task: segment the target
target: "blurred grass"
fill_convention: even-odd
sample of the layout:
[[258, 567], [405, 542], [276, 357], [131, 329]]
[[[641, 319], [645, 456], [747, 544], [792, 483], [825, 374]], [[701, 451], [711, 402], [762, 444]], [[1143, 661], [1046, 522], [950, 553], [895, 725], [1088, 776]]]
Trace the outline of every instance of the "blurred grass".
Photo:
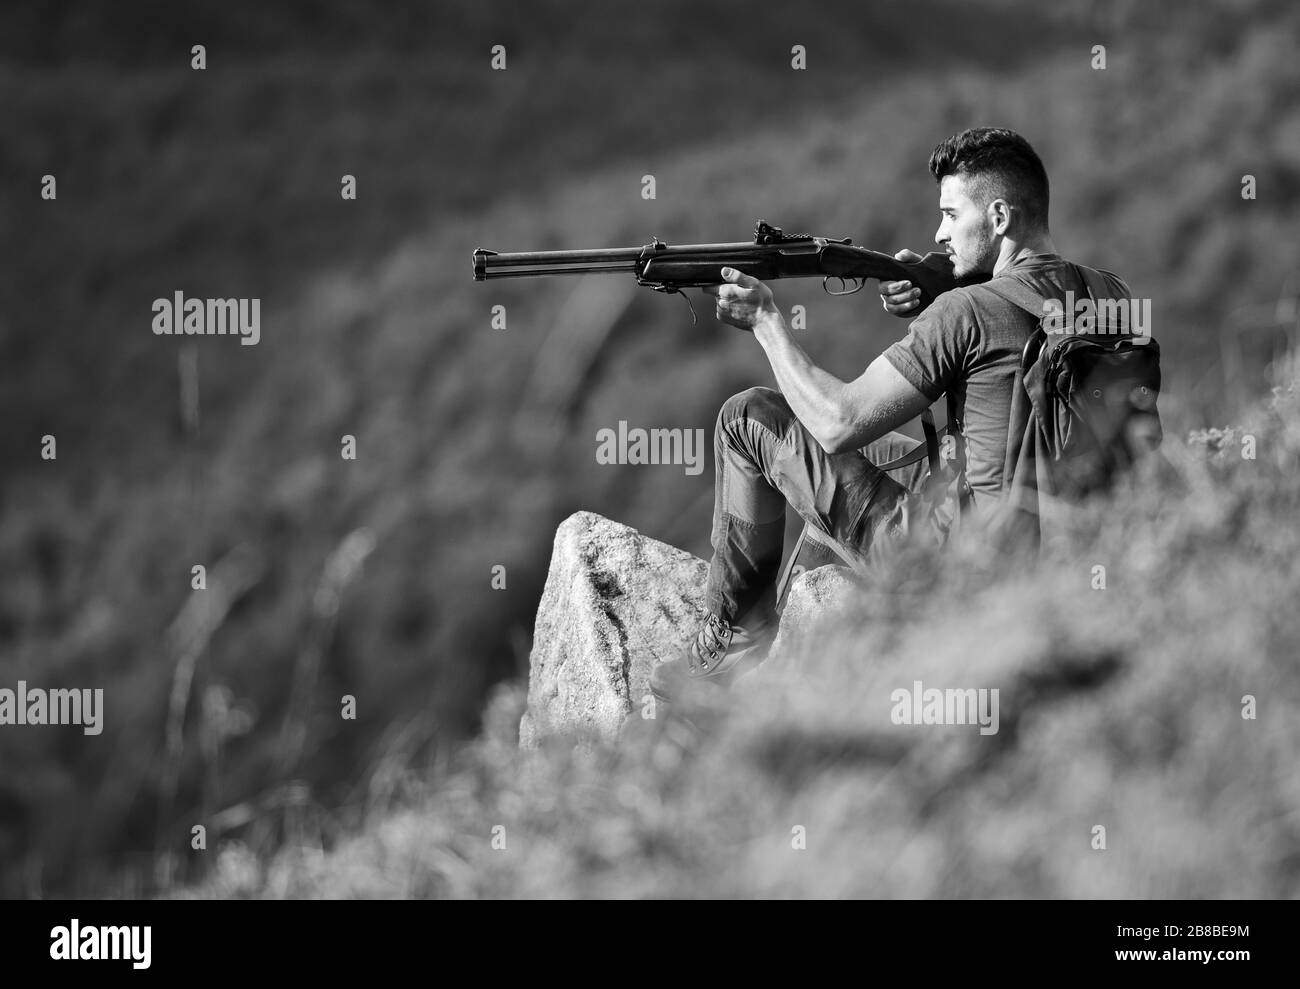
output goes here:
[[[1293, 764], [1300, 741], [1300, 685], [1292, 659], [1300, 647], [1300, 620], [1291, 604], [1300, 589], [1297, 470], [1300, 466], [1300, 379], [1246, 413], [1238, 429], [1257, 438], [1257, 459], [1242, 459], [1240, 445], [1170, 438], [1163, 460], [1113, 494], [1084, 508], [1062, 553], [1017, 572], [999, 572], [972, 542], [945, 556], [914, 551], [821, 631], [742, 681], [701, 737], [671, 726], [658, 736], [639, 734], [620, 748], [556, 738], [534, 752], [515, 748], [523, 691], [515, 685], [495, 694], [481, 737], [435, 780], [420, 782], [330, 851], [297, 844], [264, 859], [237, 842], [224, 847], [210, 879], [177, 895], [276, 897], [775, 897], [1294, 898], [1300, 891], [1299, 790]], [[890, 692], [916, 680], [937, 687], [997, 687], [1001, 693], [999, 732], [982, 737], [975, 728], [895, 726]], [[1106, 566], [1106, 589], [1091, 587], [1095, 564]], [[1096, 824], [1107, 829], [1104, 851], [1091, 847]], [[1242, 718], [1244, 696], [1255, 698], [1257, 720]], [[796, 827], [804, 828], [806, 848], [791, 845]]]
[[[578, 18], [570, 5], [392, 5], [381, 19], [359, 5], [215, 5], [181, 23], [159, 3], [51, 4], [35, 23], [16, 10], [0, 38], [0, 220], [11, 232], [0, 296], [0, 559], [0, 672], [6, 681], [107, 687], [107, 729], [95, 745], [56, 732], [0, 732], [0, 858], [0, 895], [148, 890], [156, 857], [174, 855], [177, 879], [201, 874], [208, 856], [187, 852], [191, 824], [209, 821], [212, 845], [237, 837], [258, 861], [310, 824], [327, 844], [403, 793], [402, 771], [446, 765], [453, 743], [474, 733], [491, 684], [521, 674], [554, 526], [578, 507], [598, 511], [705, 555], [709, 486], [672, 468], [600, 470], [592, 457], [595, 430], [618, 421], [707, 428], [726, 395], [771, 376], [753, 341], [690, 322], [679, 301], [629, 290], [612, 323], [575, 331], [600, 335], [570, 394], [552, 394], [535, 370], [574, 330], [555, 321], [598, 290], [583, 282], [471, 284], [466, 255], [476, 245], [500, 250], [744, 239], [757, 217], [886, 249], [927, 247], [936, 211], [925, 160], [936, 141], [965, 126], [998, 122], [1024, 131], [1049, 163], [1058, 243], [1074, 258], [1120, 271], [1153, 305], [1165, 359], [1169, 432], [1222, 422], [1232, 408], [1215, 379], [1219, 329], [1236, 306], [1273, 299], [1295, 268], [1300, 75], [1290, 45], [1300, 14], [1285, 3], [1222, 3], [1187, 12], [1174, 29], [1144, 6], [1063, 4], [1040, 13], [1010, 4], [824, 4], [821, 17], [783, 7], [750, 19], [748, 4], [592, 5]], [[256, 587], [235, 602], [195, 667], [194, 697], [229, 697], [251, 726], [229, 739], [190, 703], [174, 804], [165, 799], [164, 730], [174, 661], [165, 633], [190, 598], [189, 566], [214, 562], [244, 544], [266, 561]], [[147, 331], [150, 300], [180, 288], [190, 295], [262, 297], [263, 342], [200, 341], [201, 430], [188, 438], [177, 414], [177, 354]], [[809, 282], [777, 286], [780, 304], [808, 307], [807, 347], [824, 367], [851, 376], [903, 329], [865, 295], [837, 302]], [[349, 532], [372, 532], [375, 548], [341, 599], [300, 726], [309, 740], [290, 780], [277, 757], [303, 641], [313, 635], [312, 597]], [[815, 72], [788, 72], [789, 46], [807, 43]], [[60, 460], [44, 464], [35, 455], [43, 432], [58, 435]], [[45, 171], [59, 176], [59, 201], [42, 204], [36, 190]], [[487, 72], [488, 48], [508, 44], [510, 69]], [[189, 45], [209, 44], [207, 73], [188, 70]], [[1090, 46], [1110, 42], [1109, 69], [1089, 70]], [[1240, 174], [1260, 177], [1260, 200], [1240, 201]], [[358, 722], [337, 718], [342, 693], [359, 697]], [[358, 175], [358, 201], [336, 198], [343, 173]], [[338, 459], [342, 434], [358, 437], [359, 460]], [[488, 328], [492, 305], [507, 305], [509, 330]], [[639, 199], [644, 173], [658, 177], [659, 200]], [[507, 591], [489, 587], [495, 563], [507, 565]]]

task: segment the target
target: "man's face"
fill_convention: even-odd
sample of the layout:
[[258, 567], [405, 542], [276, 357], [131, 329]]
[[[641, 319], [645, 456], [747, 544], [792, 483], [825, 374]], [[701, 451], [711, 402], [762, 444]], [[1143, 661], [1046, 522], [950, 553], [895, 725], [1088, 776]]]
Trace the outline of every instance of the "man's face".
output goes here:
[[940, 182], [940, 208], [943, 218], [934, 240], [952, 255], [954, 266], [954, 277], [960, 280], [973, 276], [992, 275], [998, 256], [998, 239], [988, 209], [979, 205], [971, 196], [971, 183], [967, 175], [946, 175]]

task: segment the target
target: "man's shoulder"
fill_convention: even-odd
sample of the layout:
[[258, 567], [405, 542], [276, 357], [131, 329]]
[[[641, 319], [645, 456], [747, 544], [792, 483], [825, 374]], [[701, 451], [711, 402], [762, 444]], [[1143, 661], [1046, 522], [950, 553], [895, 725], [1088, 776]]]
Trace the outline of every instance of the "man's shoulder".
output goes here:
[[1059, 256], [1053, 256], [1043, 263], [1018, 266], [1008, 270], [1006, 276], [1014, 278], [1046, 295], [1062, 296], [1066, 290], [1081, 291], [1091, 285], [1098, 290], [1093, 293], [1110, 298], [1130, 298], [1130, 288], [1123, 278], [1111, 270], [1091, 266]]
[[921, 313], [918, 319], [924, 318], [933, 321], [946, 323], [967, 320], [972, 316], [973, 309], [972, 302], [966, 291], [966, 287], [959, 286], [942, 293]]
[[1066, 291], [1085, 292], [1088, 279], [1105, 289], [1101, 297], [1123, 299], [1131, 298], [1130, 288], [1125, 280], [1110, 270], [1091, 267], [1055, 255], [1045, 256], [1031, 264], [1014, 266], [988, 281], [959, 286], [941, 294], [916, 320], [924, 326], [953, 327], [984, 324], [995, 320], [1019, 324], [1028, 314], [1014, 300], [1017, 295], [1016, 286], [1023, 286], [1042, 299], [1063, 299]]
[[[1018, 308], [1012, 300], [1008, 298], [1008, 294], [1014, 295], [1015, 282], [1025, 286], [1025, 282], [1012, 276], [1001, 275], [986, 281], [957, 287], [944, 294], [940, 299], [947, 300], [953, 310], [969, 315], [978, 321], [992, 314], [1000, 314], [1006, 310], [1014, 310]], [[1009, 287], [1013, 291], [1004, 294]], [[1026, 286], [1035, 290], [1035, 286]]]
[[1127, 282], [1115, 272], [1101, 268], [1095, 268], [1055, 256], [1048, 261], [1010, 268], [988, 281], [956, 288], [943, 296], [962, 296], [965, 305], [978, 314], [992, 310], [999, 311], [1015, 306], [1015, 299], [1025, 295], [1025, 289], [1044, 299], [1063, 299], [1067, 290], [1078, 295], [1092, 286], [1094, 295], [1106, 298], [1131, 299], [1131, 291]]
[[1100, 276], [1109, 290], [1106, 297], [1127, 299], [1132, 297], [1130, 288], [1127, 282], [1117, 274], [1105, 269], [1096, 268], [1090, 269]]

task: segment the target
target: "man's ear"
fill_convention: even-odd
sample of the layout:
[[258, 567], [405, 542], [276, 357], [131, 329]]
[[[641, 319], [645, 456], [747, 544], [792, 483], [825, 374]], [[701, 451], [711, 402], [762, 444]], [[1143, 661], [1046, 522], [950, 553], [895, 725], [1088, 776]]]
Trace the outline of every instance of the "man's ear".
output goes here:
[[998, 198], [991, 201], [988, 207], [988, 215], [993, 226], [994, 233], [998, 235], [1005, 235], [1010, 227], [1012, 208], [1005, 200]]

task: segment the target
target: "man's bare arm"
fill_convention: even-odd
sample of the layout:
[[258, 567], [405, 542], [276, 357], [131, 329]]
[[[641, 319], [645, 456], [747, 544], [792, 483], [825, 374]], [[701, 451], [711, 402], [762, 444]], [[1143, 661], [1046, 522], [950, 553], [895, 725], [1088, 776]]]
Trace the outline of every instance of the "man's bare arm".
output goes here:
[[885, 359], [879, 356], [857, 379], [847, 383], [815, 365], [789, 331], [766, 286], [751, 277], [726, 268], [727, 284], [706, 291], [717, 297], [717, 318], [742, 329], [752, 330], [765, 351], [780, 388], [796, 416], [823, 449], [832, 455], [861, 447], [914, 418], [929, 405], [929, 401]]
[[858, 378], [846, 383], [814, 365], [786, 328], [759, 324], [754, 333], [764, 348], [780, 388], [795, 414], [827, 453], [835, 454], [862, 447], [915, 418], [930, 405], [929, 400], [910, 383], [882, 356], [877, 357]]

